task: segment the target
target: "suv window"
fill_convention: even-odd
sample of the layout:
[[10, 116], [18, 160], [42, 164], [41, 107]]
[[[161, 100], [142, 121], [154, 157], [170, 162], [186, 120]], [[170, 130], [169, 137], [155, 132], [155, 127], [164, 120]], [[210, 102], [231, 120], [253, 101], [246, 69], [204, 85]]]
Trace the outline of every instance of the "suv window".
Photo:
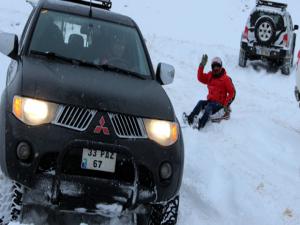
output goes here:
[[274, 13], [270, 13], [263, 11], [255, 11], [251, 16], [250, 20], [251, 26], [251, 27], [255, 26], [256, 23], [259, 18], [264, 16], [268, 16], [272, 18], [275, 24], [277, 30], [283, 30], [284, 28], [284, 21], [282, 16], [278, 14]]
[[42, 10], [39, 16], [30, 46], [29, 51], [50, 52], [65, 57], [99, 65], [107, 64], [137, 73], [150, 77], [150, 70], [144, 49], [137, 29], [123, 25], [117, 24], [110, 22], [94, 19], [75, 15], [52, 11]]

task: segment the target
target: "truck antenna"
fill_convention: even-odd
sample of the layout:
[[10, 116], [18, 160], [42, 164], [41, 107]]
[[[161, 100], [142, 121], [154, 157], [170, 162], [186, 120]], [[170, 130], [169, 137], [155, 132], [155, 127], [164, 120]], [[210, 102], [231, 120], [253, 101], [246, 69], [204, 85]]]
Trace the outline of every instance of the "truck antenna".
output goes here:
[[89, 17], [92, 17], [92, 0], [90, 0], [90, 8]]

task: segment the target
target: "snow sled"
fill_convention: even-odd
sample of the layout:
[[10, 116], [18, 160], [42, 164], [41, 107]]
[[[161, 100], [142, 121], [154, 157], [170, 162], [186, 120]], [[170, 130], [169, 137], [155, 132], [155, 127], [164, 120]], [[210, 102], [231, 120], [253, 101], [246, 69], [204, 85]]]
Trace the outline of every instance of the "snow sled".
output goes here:
[[215, 123], [216, 122], [221, 122], [223, 120], [228, 120], [230, 119], [231, 109], [228, 110], [230, 111], [225, 112], [224, 108], [223, 110], [222, 108], [221, 110], [214, 114], [210, 116], [210, 121]]
[[[214, 114], [210, 116], [210, 121], [214, 123], [218, 123], [222, 121], [223, 120], [228, 120], [230, 119], [231, 109], [228, 110], [230, 111], [225, 112], [224, 109], [222, 109], [220, 110]], [[193, 122], [190, 126], [193, 128], [197, 128], [197, 125], [200, 118], [202, 117], [203, 113], [204, 112], [199, 112], [201, 113], [197, 116], [195, 116]], [[183, 123], [186, 125], [190, 125], [188, 123], [187, 115], [188, 115], [185, 111], [182, 116]]]

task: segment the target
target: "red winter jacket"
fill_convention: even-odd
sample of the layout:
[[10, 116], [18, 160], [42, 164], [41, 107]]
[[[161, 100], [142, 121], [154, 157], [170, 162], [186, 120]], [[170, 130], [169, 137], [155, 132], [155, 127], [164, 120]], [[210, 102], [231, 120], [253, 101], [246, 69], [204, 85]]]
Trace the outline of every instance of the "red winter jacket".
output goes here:
[[198, 69], [198, 80], [203, 83], [207, 85], [209, 93], [208, 92], [207, 100], [214, 101], [218, 102], [224, 106], [229, 106], [234, 99], [235, 97], [235, 88], [230, 77], [227, 75], [226, 70], [222, 67], [223, 73], [220, 77], [214, 78], [212, 72], [207, 73], [204, 73], [204, 68], [205, 67], [201, 66]]

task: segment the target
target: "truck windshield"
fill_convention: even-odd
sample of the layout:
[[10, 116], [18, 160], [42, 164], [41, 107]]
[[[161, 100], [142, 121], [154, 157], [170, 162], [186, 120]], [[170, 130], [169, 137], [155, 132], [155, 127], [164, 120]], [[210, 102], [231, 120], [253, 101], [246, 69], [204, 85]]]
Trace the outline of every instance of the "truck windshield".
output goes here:
[[108, 65], [145, 76], [150, 76], [150, 70], [144, 49], [141, 40], [140, 36], [136, 29], [131, 27], [95, 19], [58, 12], [46, 10], [42, 10], [35, 28], [29, 49], [29, 52], [40, 52], [49, 53], [92, 64], [99, 65]]

